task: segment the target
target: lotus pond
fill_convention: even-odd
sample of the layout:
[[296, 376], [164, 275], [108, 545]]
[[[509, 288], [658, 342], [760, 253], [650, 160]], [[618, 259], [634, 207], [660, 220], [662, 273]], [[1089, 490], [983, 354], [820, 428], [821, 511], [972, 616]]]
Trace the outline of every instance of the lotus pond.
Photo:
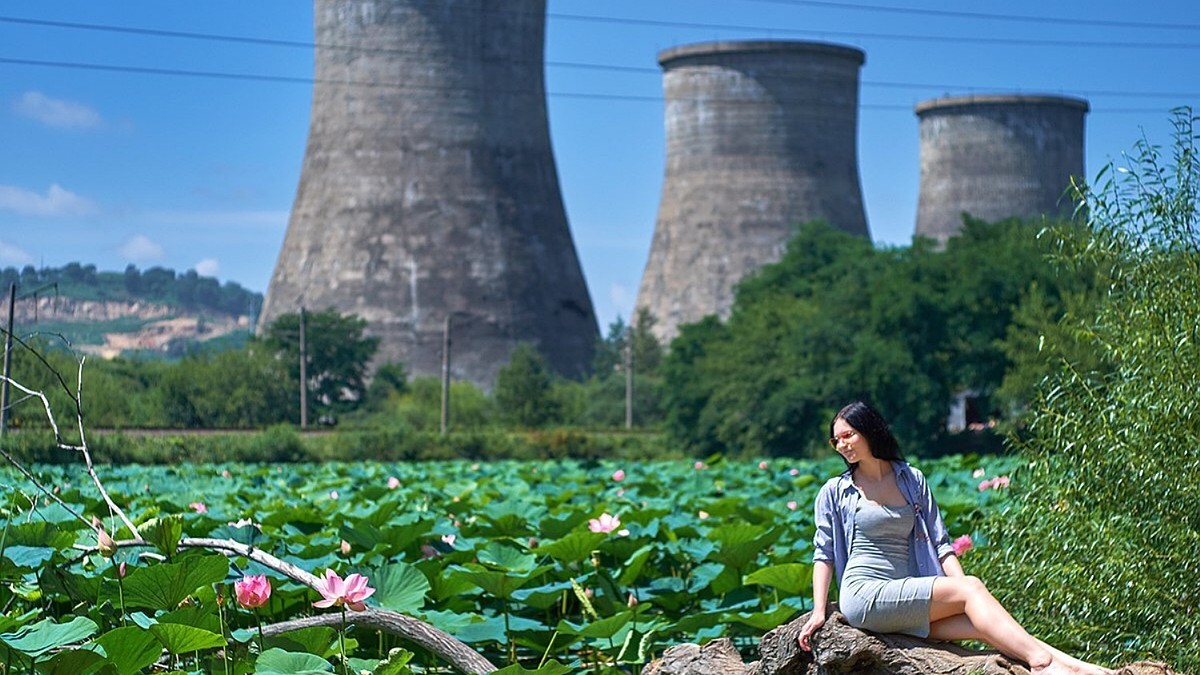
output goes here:
[[[36, 478], [66, 504], [53, 503], [15, 470], [2, 472], [5, 524], [0, 539], [0, 649], [8, 672], [72, 673], [366, 673], [451, 672], [435, 655], [386, 633], [355, 626], [353, 610], [339, 626], [313, 626], [263, 639], [257, 627], [324, 612], [320, 593], [250, 559], [197, 549], [176, 550], [181, 536], [229, 539], [258, 548], [314, 574], [361, 574], [375, 591], [364, 603], [417, 617], [464, 641], [506, 672], [572, 672], [635, 673], [670, 644], [728, 636], [746, 643], [808, 609], [811, 593], [812, 507], [819, 485], [842, 469], [839, 458], [815, 462], [788, 460], [636, 463], [555, 461], [542, 462], [279, 465], [200, 465], [176, 467], [98, 467], [104, 485], [152, 546], [100, 548], [90, 521], [97, 517], [116, 541], [130, 538], [80, 466], [37, 467]], [[981, 479], [1007, 474], [1015, 461], [1004, 457], [950, 457], [914, 462], [927, 474], [952, 535], [973, 534], [976, 546], [987, 545], [977, 528], [983, 516], [1008, 498], [1005, 489], [980, 489]], [[265, 574], [271, 593], [253, 611], [242, 604], [235, 583]]]

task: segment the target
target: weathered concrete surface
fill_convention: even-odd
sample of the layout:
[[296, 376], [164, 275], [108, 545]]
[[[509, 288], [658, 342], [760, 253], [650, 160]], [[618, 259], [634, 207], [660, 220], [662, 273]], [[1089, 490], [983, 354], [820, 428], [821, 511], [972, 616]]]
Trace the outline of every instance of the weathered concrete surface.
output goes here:
[[316, 58], [311, 125], [301, 178], [283, 247], [263, 306], [260, 326], [303, 306], [357, 314], [368, 321], [368, 333], [382, 338], [377, 362], [399, 360], [418, 376], [440, 373], [444, 321], [451, 317], [453, 374], [488, 387], [518, 341], [534, 342], [557, 372], [575, 376], [587, 370], [598, 334], [593, 309], [566, 221], [548, 132], [543, 79], [545, 0], [389, 0], [315, 0]]
[[1000, 95], [944, 98], [919, 103], [915, 110], [920, 122], [920, 186], [915, 234], [943, 241], [961, 231], [963, 212], [986, 221], [1045, 215], [1070, 215], [1075, 204], [1065, 195], [1071, 176], [1084, 177], [1084, 121], [1089, 104], [1081, 99], [1051, 96]]
[[653, 241], [636, 304], [649, 309], [658, 321], [653, 331], [660, 339], [671, 339], [680, 324], [694, 322], [709, 314], [728, 315], [736, 282], [765, 264], [779, 260], [797, 225], [820, 218], [853, 234], [868, 236], [857, 161], [856, 140], [859, 71], [865, 56], [859, 49], [821, 43], [785, 41], [708, 42], [678, 47], [660, 53], [666, 101], [666, 170]]

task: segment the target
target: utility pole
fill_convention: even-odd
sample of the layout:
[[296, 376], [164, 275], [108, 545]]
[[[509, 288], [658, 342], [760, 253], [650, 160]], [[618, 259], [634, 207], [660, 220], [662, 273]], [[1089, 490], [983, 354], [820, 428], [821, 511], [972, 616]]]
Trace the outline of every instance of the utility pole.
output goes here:
[[625, 398], [625, 427], [627, 430], [632, 429], [633, 425], [633, 326], [629, 325], [626, 330], [624, 369], [625, 369], [625, 383], [626, 387]]
[[305, 307], [301, 305], [299, 315], [299, 336], [300, 344], [299, 348], [300, 396], [300, 430], [306, 429], [308, 422], [307, 399], [307, 371], [306, 314]]
[[449, 403], [450, 351], [451, 343], [450, 327], [451, 323], [451, 318], [449, 314], [445, 317], [444, 328], [442, 369], [442, 391], [441, 406], [440, 429], [442, 436], [448, 432]]
[[13, 281], [10, 286], [8, 309], [8, 319], [5, 337], [5, 342], [3, 358], [3, 380], [0, 384], [0, 437], [2, 437], [7, 427], [8, 415], [9, 384], [8, 380], [11, 370], [10, 357], [12, 346], [12, 334], [14, 326], [14, 312], [17, 284]]

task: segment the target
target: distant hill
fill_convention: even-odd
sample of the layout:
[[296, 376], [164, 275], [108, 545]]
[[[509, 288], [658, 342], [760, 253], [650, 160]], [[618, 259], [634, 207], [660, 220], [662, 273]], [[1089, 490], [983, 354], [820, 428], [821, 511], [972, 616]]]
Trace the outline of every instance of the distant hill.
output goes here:
[[60, 333], [82, 352], [110, 358], [120, 355], [156, 358], [175, 358], [199, 349], [232, 347], [244, 343], [252, 334], [263, 297], [233, 282], [220, 283], [216, 278], [199, 276], [193, 269], [180, 274], [169, 268], [153, 267], [143, 271], [130, 264], [124, 272], [97, 271], [96, 266], [70, 263], [60, 268], [0, 268], [0, 325], [7, 321], [7, 302], [10, 285], [17, 282], [17, 302], [15, 308], [15, 333], [22, 336], [36, 333]]

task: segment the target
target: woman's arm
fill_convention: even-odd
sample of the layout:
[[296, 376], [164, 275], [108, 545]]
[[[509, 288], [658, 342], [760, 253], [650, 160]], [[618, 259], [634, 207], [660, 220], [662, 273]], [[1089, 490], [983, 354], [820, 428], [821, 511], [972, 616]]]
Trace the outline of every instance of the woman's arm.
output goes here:
[[803, 627], [798, 638], [800, 646], [807, 651], [811, 650], [811, 637], [825, 622], [828, 609], [828, 598], [829, 588], [833, 575], [833, 566], [829, 562], [819, 561], [813, 564], [813, 611], [808, 621]]
[[943, 569], [946, 559], [954, 555], [950, 541], [950, 537], [935, 499], [924, 476], [919, 470], [913, 469], [913, 474], [917, 481], [923, 505], [924, 517], [928, 535], [936, 551], [937, 558], [943, 562]]
[[961, 577], [966, 576], [963, 568], [956, 554], [952, 553], [942, 558], [941, 563], [946, 576], [956, 576]]

